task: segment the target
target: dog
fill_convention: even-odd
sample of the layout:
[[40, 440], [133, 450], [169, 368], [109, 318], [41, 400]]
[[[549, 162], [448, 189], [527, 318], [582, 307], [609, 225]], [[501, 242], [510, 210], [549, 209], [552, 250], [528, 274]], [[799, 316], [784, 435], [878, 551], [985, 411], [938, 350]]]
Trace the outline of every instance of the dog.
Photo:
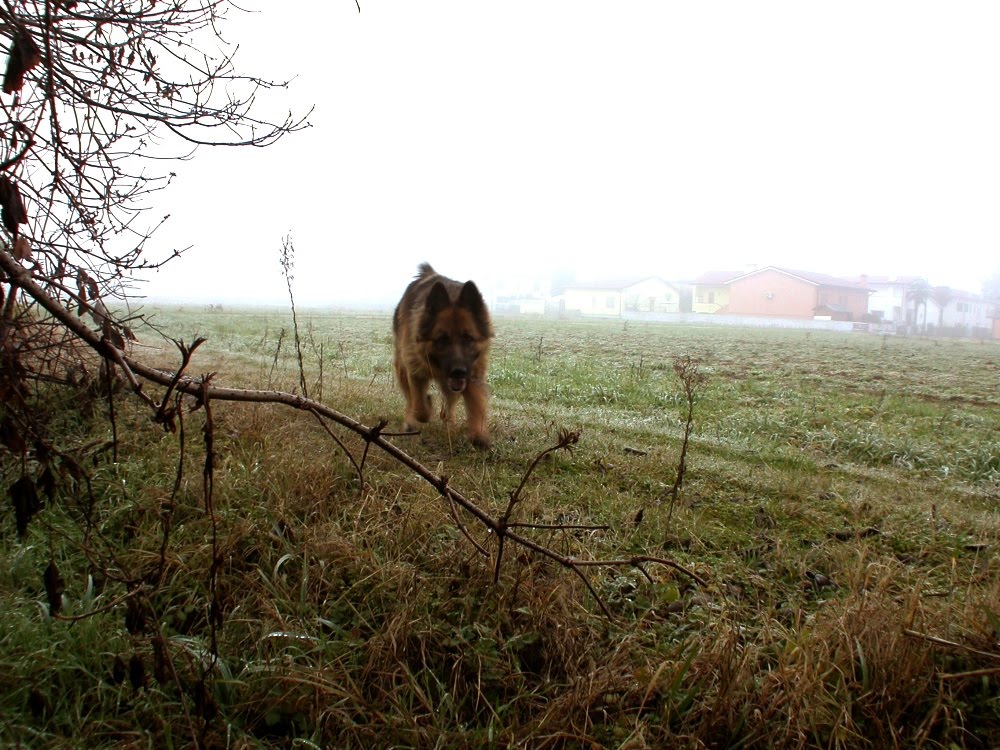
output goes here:
[[494, 331], [484, 299], [473, 281], [459, 282], [438, 274], [427, 262], [418, 266], [418, 274], [405, 290], [393, 316], [394, 351], [394, 368], [397, 382], [405, 398], [404, 431], [418, 430], [419, 424], [429, 422], [433, 402], [427, 390], [431, 380], [436, 382], [442, 396], [441, 418], [448, 424], [453, 420], [455, 404], [460, 394], [465, 404], [467, 434], [473, 445], [479, 448], [489, 448], [490, 440], [486, 425], [488, 394], [486, 379], [490, 346]]

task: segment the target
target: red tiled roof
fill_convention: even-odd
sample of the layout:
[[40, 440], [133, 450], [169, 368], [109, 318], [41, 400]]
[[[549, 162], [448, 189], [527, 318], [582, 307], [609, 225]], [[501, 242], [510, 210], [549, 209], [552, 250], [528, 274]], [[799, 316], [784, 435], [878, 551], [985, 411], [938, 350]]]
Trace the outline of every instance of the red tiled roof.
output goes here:
[[789, 275], [819, 286], [830, 286], [870, 291], [865, 285], [842, 278], [815, 272], [797, 270], [773, 266], [766, 266], [743, 274], [736, 278], [743, 278], [767, 271], [775, 271]]

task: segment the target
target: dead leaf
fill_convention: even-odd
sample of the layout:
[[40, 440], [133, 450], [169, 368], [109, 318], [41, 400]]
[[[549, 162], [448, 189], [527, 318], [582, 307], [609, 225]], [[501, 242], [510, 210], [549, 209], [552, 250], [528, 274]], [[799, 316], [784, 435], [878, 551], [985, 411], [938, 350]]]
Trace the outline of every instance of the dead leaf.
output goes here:
[[147, 678], [145, 667], [141, 657], [137, 654], [133, 654], [129, 662], [129, 676], [133, 689], [138, 690], [146, 686]]
[[32, 250], [30, 242], [23, 236], [19, 236], [14, 244], [14, 257], [18, 260], [31, 260], [32, 256]]
[[23, 87], [25, 74], [39, 64], [42, 58], [41, 51], [29, 32], [22, 28], [16, 28], [3, 81], [3, 92], [8, 94], [21, 91]]
[[12, 182], [7, 175], [1, 175], [0, 180], [0, 219], [9, 232], [16, 238], [18, 237], [18, 225], [27, 222], [27, 216], [21, 195], [16, 183]]
[[24, 538], [31, 518], [43, 507], [34, 483], [28, 476], [24, 475], [9, 488], [9, 493], [13, 501], [17, 528], [19, 538]]
[[53, 560], [49, 564], [45, 570], [43, 576], [49, 607], [49, 613], [51, 617], [55, 617], [61, 609], [62, 605], [62, 596], [65, 590], [65, 583], [58, 568]]

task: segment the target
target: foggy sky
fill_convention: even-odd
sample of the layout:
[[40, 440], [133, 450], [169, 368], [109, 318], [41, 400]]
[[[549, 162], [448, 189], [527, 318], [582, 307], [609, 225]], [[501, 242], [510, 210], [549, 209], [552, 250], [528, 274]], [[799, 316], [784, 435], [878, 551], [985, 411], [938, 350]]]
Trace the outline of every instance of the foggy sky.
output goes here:
[[144, 291], [154, 298], [281, 303], [288, 298], [277, 257], [283, 235], [291, 234], [296, 250], [296, 301], [305, 304], [381, 303], [397, 297], [422, 260], [455, 277], [488, 281], [503, 274], [573, 268], [581, 278], [637, 272], [684, 280], [703, 272], [769, 264], [841, 275], [925, 275], [930, 282], [976, 292], [1000, 264], [1000, 138], [1000, 47], [995, 42], [1000, 6], [994, 2], [688, 3], [507, 2], [495, 3], [363, 1], [361, 14], [353, 1], [258, 3], [263, 11], [224, 26], [226, 37], [241, 44], [238, 67], [273, 78], [297, 76], [289, 88], [261, 101], [278, 113], [316, 106], [309, 129], [265, 150], [202, 148], [193, 160], [173, 166], [178, 176], [155, 208], [172, 218], [150, 250], [195, 247], [154, 277]]

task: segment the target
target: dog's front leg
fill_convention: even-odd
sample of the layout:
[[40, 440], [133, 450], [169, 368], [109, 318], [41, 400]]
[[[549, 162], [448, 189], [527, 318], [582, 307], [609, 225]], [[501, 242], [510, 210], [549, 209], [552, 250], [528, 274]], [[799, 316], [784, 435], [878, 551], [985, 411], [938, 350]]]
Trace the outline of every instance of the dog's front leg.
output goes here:
[[429, 421], [431, 412], [431, 398], [428, 392], [429, 379], [416, 377], [411, 373], [407, 379], [407, 386], [405, 390], [406, 408], [403, 427], [404, 431], [412, 431], [419, 430], [419, 425]]
[[478, 380], [470, 380], [463, 394], [466, 411], [467, 425], [467, 432], [470, 440], [477, 448], [490, 448], [491, 442], [486, 427], [486, 420], [488, 393], [485, 384]]

